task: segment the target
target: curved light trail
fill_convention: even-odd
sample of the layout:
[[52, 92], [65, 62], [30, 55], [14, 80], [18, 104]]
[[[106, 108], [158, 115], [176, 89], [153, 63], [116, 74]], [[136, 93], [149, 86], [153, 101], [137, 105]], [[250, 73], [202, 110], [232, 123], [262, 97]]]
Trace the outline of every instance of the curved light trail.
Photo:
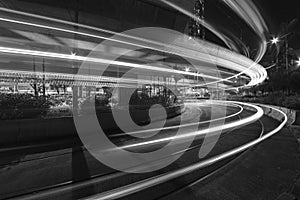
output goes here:
[[[256, 139], [243, 145], [223, 153], [204, 160], [197, 163], [184, 168], [156, 176], [128, 185], [119, 188], [86, 198], [86, 200], [98, 200], [115, 199], [123, 197], [143, 190], [160, 184], [179, 177], [187, 174], [194, 171], [205, 167], [242, 152], [253, 146], [258, 144], [272, 136], [283, 128], [287, 121], [287, 115], [280, 110], [269, 106], [261, 105], [274, 110], [279, 113], [283, 116], [283, 120], [278, 127], [271, 131], [263, 135], [261, 135]], [[253, 107], [256, 108], [257, 106]]]
[[[263, 19], [252, 2], [242, 2], [240, 5], [239, 2], [235, 2], [234, 0], [229, 0], [224, 2], [228, 5], [244, 19], [253, 29], [258, 35], [261, 39], [262, 42], [261, 42], [258, 54], [255, 60], [255, 63], [257, 63], [261, 60], [265, 53], [267, 48], [267, 43], [265, 38], [264, 33], [267, 29], [267, 27]], [[209, 23], [201, 21], [201, 19], [199, 19], [192, 13], [181, 8], [173, 3], [172, 3], [167, 0], [159, 0], [161, 1], [182, 13], [192, 18], [200, 23], [206, 28], [211, 31], [216, 35], [229, 47], [233, 45], [233, 42], [228, 42], [229, 40], [227, 37], [221, 34], [214, 29]], [[249, 67], [243, 71], [242, 71], [234, 76], [228, 78], [223, 80], [228, 80], [239, 76], [245, 73], [246, 74], [248, 70], [249, 70], [255, 66], [255, 64], [251, 65], [249, 65]], [[253, 81], [253, 82], [241, 87], [250, 87], [257, 84], [262, 82], [267, 76], [265, 71], [264, 75], [261, 81]], [[210, 84], [219, 83], [216, 80], [215, 82], [207, 83]], [[249, 11], [250, 14], [245, 13], [245, 10]], [[205, 85], [199, 85], [201, 87]], [[251, 19], [251, 17], [253, 18], [255, 19]]]
[[[272, 136], [283, 128], [287, 121], [287, 117], [281, 110], [274, 108], [270, 106], [264, 106], [267, 108], [272, 109], [282, 115], [283, 120], [276, 128], [269, 132], [264, 134], [260, 133], [258, 138], [245, 144], [220, 154], [201, 161], [186, 167], [181, 168], [173, 171], [168, 172], [140, 181], [111, 190], [95, 195], [88, 197], [82, 199], [89, 200], [97, 200], [116, 199], [124, 197], [142, 191], [146, 189], [166, 182], [200, 169], [209, 166], [222, 160], [242, 152], [253, 146], [258, 144]], [[96, 183], [101, 180], [101, 176], [99, 180], [99, 178], [92, 179], [85, 182], [81, 182], [76, 184], [72, 187], [66, 185], [61, 188], [42, 191], [32, 195], [28, 196], [22, 196], [16, 199], [38, 199], [47, 197], [51, 197], [53, 195], [57, 195], [65, 191], [73, 190], [75, 188], [79, 188]], [[216, 101], [217, 104], [222, 103], [225, 105], [229, 102]]]
[[[175, 41], [173, 45], [168, 45], [160, 41], [155, 41], [130, 35], [126, 35], [107, 30], [85, 25], [47, 17], [4, 8], [0, 8], [0, 11], [45, 20], [45, 22], [54, 22], [60, 25], [66, 25], [70, 28], [63, 28], [60, 26], [49, 25], [46, 23], [36, 23], [3, 17], [0, 17], [0, 21], [11, 24], [60, 32], [102, 40], [110, 40], [114, 42], [131, 46], [135, 46], [160, 52], [178, 56], [182, 58], [189, 58], [199, 62], [220, 66], [238, 73], [228, 72], [223, 72], [230, 76], [226, 78], [222, 78], [205, 73], [196, 73], [188, 70], [184, 71], [172, 68], [167, 68], [163, 65], [167, 63], [152, 62], [149, 64], [139, 64], [128, 61], [112, 61], [105, 57], [97, 58], [59, 52], [27, 49], [25, 43], [18, 46], [24, 45], [25, 47], [19, 47], [0, 44], [0, 53], [12, 56], [19, 56], [38, 57], [58, 60], [66, 62], [89, 62], [99, 64], [108, 64], [120, 67], [136, 68], [161, 74], [167, 74], [198, 77], [210, 80], [205, 83], [190, 84], [186, 83], [180, 84], [195, 87], [205, 87], [211, 84], [216, 84], [221, 82], [232, 83], [232, 79], [239, 77], [244, 74], [244, 79], [250, 78], [250, 81], [243, 85], [235, 88], [254, 86], [264, 81], [267, 77], [267, 73], [265, 68], [258, 64], [266, 50], [266, 41], [264, 33], [268, 30], [260, 14], [257, 10], [252, 2], [240, 2], [236, 0], [224, 0], [224, 3], [227, 5], [245, 21], [249, 26], [253, 28], [262, 41], [257, 55], [254, 61], [242, 55], [212, 43], [206, 41], [196, 40], [189, 40], [187, 36], [185, 41]], [[287, 116], [281, 111], [270, 106], [260, 105], [274, 110], [283, 116], [283, 120], [278, 127], [266, 134], [262, 134], [254, 140], [238, 147], [228, 151], [183, 168], [163, 174], [116, 189], [93, 196], [87, 199], [91, 200], [114, 199], [126, 196], [173, 179], [210, 165], [244, 151], [249, 148], [256, 145], [270, 137], [282, 129], [287, 121]], [[121, 148], [127, 148], [142, 147], [176, 140], [181, 141], [198, 136], [212, 135], [216, 132], [223, 131], [227, 131], [245, 126], [257, 121], [263, 116], [264, 112], [261, 107], [247, 103], [231, 101], [206, 101], [216, 105], [236, 106], [240, 109], [236, 113], [223, 117], [199, 122], [145, 130], [126, 133], [128, 135], [137, 135], [141, 133], [175, 129], [181, 127], [188, 127], [232, 118], [241, 114], [245, 108], [254, 111], [254, 114], [237, 120], [187, 133], [177, 136], [169, 136], [149, 141], [126, 145]], [[9, 78], [12, 77], [30, 78], [43, 77], [60, 81], [71, 81], [82, 82], [82, 85], [103, 86], [124, 86], [129, 87], [130, 84], [139, 82], [141, 79], [120, 78], [105, 76], [97, 76], [97, 74], [77, 75], [69, 73], [41, 72], [33, 72], [22, 70], [8, 70], [0, 69], [0, 76]], [[212, 26], [205, 21], [204, 26], [211, 31], [225, 43], [228, 47], [232, 47], [233, 44], [227, 36], [218, 31]], [[200, 20], [191, 13], [166, 0], [159, 0], [182, 13], [196, 20]], [[112, 39], [103, 33], [120, 36], [119, 39]], [[84, 29], [85, 31], [72, 30], [70, 26], [76, 26]], [[196, 70], [201, 72], [202, 66], [198, 66]], [[232, 87], [222, 88], [222, 90], [234, 89]], [[146, 84], [152, 81], [141, 80]], [[93, 33], [86, 32], [87, 30], [97, 32]], [[176, 65], [176, 63], [168, 63], [168, 65]], [[118, 134], [115, 137], [121, 136], [125, 134]], [[175, 86], [177, 83], [168, 83]], [[113, 149], [107, 149], [107, 151], [113, 151]], [[121, 84], [115, 84], [121, 82]]]
[[[114, 134], [113, 137], [117, 137], [125, 135], [134, 135], [147, 132], [155, 132], [165, 130], [170, 130], [175, 129], [181, 127], [186, 127], [198, 125], [207, 123], [217, 121], [231, 118], [238, 115], [244, 111], [242, 110], [244, 110], [242, 106], [235, 104], [229, 106], [237, 106], [239, 109], [239, 111], [230, 115], [222, 117], [209, 120], [194, 123], [190, 123], [179, 125], [171, 126], [159, 128], [150, 129], [138, 131], [131, 132], [124, 134], [126, 133], [118, 134]], [[222, 105], [220, 104], [212, 103], [214, 104], [212, 105]], [[229, 104], [221, 104], [226, 106]], [[197, 105], [201, 104], [203, 103], [197, 103]]]
[[[130, 45], [134, 45], [146, 48], [157, 50], [162, 52], [169, 53], [183, 57], [191, 58], [200, 61], [211, 63], [211, 59], [214, 60], [214, 64], [220, 65], [233, 70], [240, 71], [237, 75], [233, 76], [223, 79], [202, 74], [187, 72], [179, 71], [178, 73], [185, 75], [189, 75], [197, 77], [201, 77], [211, 79], [215, 79], [216, 81], [209, 82], [198, 86], [203, 86], [220, 82], [225, 82], [233, 78], [240, 76], [241, 74], [245, 74], [249, 76], [252, 80], [245, 86], [252, 86], [257, 84], [263, 81], [267, 76], [265, 69], [259, 65], [250, 60], [251, 59], [243, 58], [242, 56], [207, 42], [201, 42], [201, 46], [205, 47], [205, 51], [209, 52], [211, 58], [207, 59], [207, 52], [203, 52], [201, 52], [199, 48], [195, 47], [191, 50], [191, 45], [178, 44], [177, 46], [173, 47], [168, 47], [168, 51], [165, 51], [164, 44], [151, 41], [150, 45], [144, 43], [150, 42], [145, 38], [142, 44], [135, 42], [125, 40], [119, 41], [121, 40], [115, 41]], [[29, 50], [25, 49], [21, 49], [5, 47], [0, 47], [0, 52], [7, 53], [19, 54], [23, 55], [42, 56], [55, 58], [76, 60], [83, 61], [85, 57], [74, 55], [76, 56], [70, 55], [56, 54], [52, 52], [34, 51]], [[76, 31], [72, 30], [34, 23], [4, 18], [0, 18], [3, 21], [41, 28], [59, 31], [91, 37], [102, 39], [110, 39], [110, 38], [93, 34], [85, 33], [80, 31]], [[140, 66], [133, 63], [111, 63], [134, 67]], [[92, 59], [91, 62], [99, 62], [104, 60], [98, 59]], [[142, 39], [130, 36], [126, 36], [134, 39], [139, 39], [140, 42]], [[53, 21], [62, 22], [66, 21], [51, 19]], [[2, 11], [6, 11], [13, 12], [8, 9], [2, 9]], [[23, 15], [27, 14], [22, 12], [16, 11], [18, 13]], [[40, 18], [49, 20], [49, 18], [42, 17]], [[86, 28], [90, 28], [92, 27], [81, 25]], [[161, 46], [153, 46], [158, 44]], [[34, 15], [35, 18], [39, 16]], [[190, 55], [196, 55], [192, 57]], [[182, 45], [183, 47], [179, 46]]]
[[[210, 127], [193, 132], [191, 132], [177, 136], [166, 137], [161, 139], [151, 140], [152, 141], [142, 142], [138, 143], [124, 146], [121, 147], [124, 148], [129, 148], [145, 146], [153, 144], [156, 144], [165, 142], [177, 140], [183, 140], [187, 138], [193, 138], [197, 136], [208, 135], [221, 131], [227, 131], [233, 128], [236, 128], [241, 127], [254, 122], [260, 118], [261, 118], [263, 114], [263, 110], [260, 108], [256, 106], [249, 104], [244, 103], [240, 103], [241, 105], [246, 106], [252, 107], [252, 109], [256, 109], [256, 113], [254, 115], [244, 118], [240, 120], [227, 123], [212, 127]], [[234, 114], [217, 119], [210, 120], [210, 122], [215, 121], [221, 120], [222, 119], [226, 119], [230, 118], [239, 114], [243, 111], [243, 107], [239, 106], [240, 110]], [[207, 121], [203, 121], [201, 122], [182, 125], [179, 127], [185, 127], [203, 124], [203, 123], [207, 123]], [[167, 130], [177, 128], [180, 126], [170, 126], [172, 127], [167, 127], [159, 129], [157, 130]], [[156, 130], [157, 131], [156, 129], [150, 129], [149, 132]], [[141, 133], [141, 131], [137, 132], [134, 132], [134, 134], [139, 133]], [[236, 104], [238, 102], [229, 102], [230, 103], [234, 103]], [[128, 135], [131, 133], [127, 133]], [[227, 103], [228, 106], [228, 102], [225, 103]]]
[[255, 62], [259, 62], [261, 60], [265, 53], [267, 49], [267, 44], [265, 36], [265, 33], [269, 32], [266, 24], [263, 18], [251, 0], [249, 1], [229, 0], [223, 0], [223, 2], [227, 5], [239, 15], [257, 34], [260, 38], [261, 42], [259, 50], [257, 55], [255, 59]]

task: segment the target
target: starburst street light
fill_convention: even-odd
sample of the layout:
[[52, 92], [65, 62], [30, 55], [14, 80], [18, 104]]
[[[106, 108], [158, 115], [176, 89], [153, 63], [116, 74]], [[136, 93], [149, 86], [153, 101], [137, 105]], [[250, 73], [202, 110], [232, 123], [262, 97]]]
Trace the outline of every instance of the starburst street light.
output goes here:
[[187, 66], [185, 69], [186, 72], [189, 72], [190, 70], [189, 66], [188, 68]]
[[71, 57], [74, 58], [76, 57], [76, 52], [71, 52]]
[[279, 42], [279, 38], [277, 37], [273, 37], [271, 41], [272, 44], [277, 44]]
[[298, 68], [300, 65], [300, 58], [298, 58], [298, 60], [296, 61]]

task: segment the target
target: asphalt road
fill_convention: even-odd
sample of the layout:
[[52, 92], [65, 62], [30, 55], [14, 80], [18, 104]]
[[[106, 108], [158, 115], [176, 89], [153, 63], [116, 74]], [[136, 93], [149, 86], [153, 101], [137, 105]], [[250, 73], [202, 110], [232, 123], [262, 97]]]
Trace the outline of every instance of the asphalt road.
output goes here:
[[[269, 139], [265, 141], [243, 154], [214, 174], [204, 179], [199, 179], [183, 187], [176, 191], [170, 193], [159, 198], [161, 200], [180, 200], [184, 199], [193, 200], [239, 200], [255, 200], [259, 199], [266, 200], [294, 200], [300, 198], [299, 180], [300, 174], [300, 167], [299, 144], [295, 137], [288, 128], [284, 128], [278, 133]], [[276, 123], [272, 119], [265, 117], [262, 119], [268, 126]]]
[[[149, 173], [141, 174], [131, 174], [122, 172], [118, 172], [102, 164], [94, 158], [80, 145], [73, 145], [65, 147], [61, 145], [35, 149], [31, 147], [28, 151], [25, 149], [1, 153], [0, 166], [0, 195], [1, 199], [28, 194], [28, 197], [32, 196], [33, 192], [40, 191], [47, 191], [38, 193], [42, 195], [38, 199], [75, 199], [84, 197], [119, 187], [141, 180], [174, 170], [199, 162], [198, 153], [204, 138], [200, 137], [195, 139], [188, 151], [174, 163], [164, 169]], [[208, 156], [217, 155], [259, 137], [263, 130], [266, 131], [270, 130], [276, 126], [276, 121], [263, 117], [262, 122], [258, 121], [250, 125], [234, 130], [224, 132], [213, 150]], [[213, 172], [232, 160], [231, 158], [212, 166], [196, 171], [178, 179], [173, 180], [164, 184], [146, 190], [131, 196], [126, 197], [126, 199], [154, 199], [166, 196], [187, 185]], [[183, 115], [184, 123], [188, 123], [196, 117], [200, 117], [200, 121], [205, 121], [210, 119], [210, 108], [204, 107], [199, 108], [191, 107], [187, 107], [186, 111]], [[124, 145], [140, 143], [139, 139], [126, 138], [126, 136], [121, 136], [114, 139], [117, 144]], [[155, 150], [166, 144], [154, 144], [156, 145], [134, 147], [131, 151]], [[244, 111], [240, 115], [225, 121], [237, 120], [244, 117], [249, 116], [252, 112]], [[179, 117], [167, 120], [167, 127], [178, 124]], [[160, 133], [158, 137], [167, 137], [173, 134], [171, 130]], [[237, 112], [239, 108], [227, 108], [227, 115]], [[204, 124], [198, 128], [204, 128], [210, 124]], [[218, 109], [225, 109], [221, 105]], [[56, 188], [60, 188], [59, 192]]]

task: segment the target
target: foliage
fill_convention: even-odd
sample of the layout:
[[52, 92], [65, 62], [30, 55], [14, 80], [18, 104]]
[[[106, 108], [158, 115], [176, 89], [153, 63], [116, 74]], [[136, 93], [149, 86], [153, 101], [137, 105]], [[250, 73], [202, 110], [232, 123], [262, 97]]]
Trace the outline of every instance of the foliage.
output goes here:
[[56, 106], [72, 105], [72, 96], [70, 95], [62, 95], [64, 96], [58, 95], [52, 95], [48, 97], [48, 101], [51, 102], [51, 105]]
[[63, 104], [59, 104], [61, 105], [53, 106], [50, 108], [48, 110], [46, 117], [59, 117], [72, 116], [73, 112], [72, 109], [72, 105]]
[[243, 101], [244, 102], [258, 103], [272, 105], [289, 108], [291, 109], [300, 110], [300, 97], [299, 95], [291, 96], [285, 96], [278, 94], [271, 94], [271, 95], [255, 97], [256, 96], [249, 97], [251, 96], [236, 97], [232, 97], [231, 100]]
[[81, 111], [82, 112], [86, 113], [90, 113], [91, 111], [92, 108], [93, 110], [96, 106], [96, 110], [100, 111], [101, 110], [109, 110], [111, 106], [110, 105], [110, 97], [109, 99], [107, 95], [96, 95], [94, 101], [94, 106], [92, 99], [86, 98], [88, 99], [83, 100], [80, 105]]
[[0, 118], [2, 120], [16, 119], [33, 118], [38, 117], [45, 114], [51, 105], [51, 101], [50, 103], [46, 98], [40, 97], [34, 97], [33, 95], [29, 94], [6, 94], [0, 93], [0, 111], [1, 109]]
[[155, 104], [160, 104], [166, 107], [166, 106], [170, 106], [177, 102], [177, 99], [175, 95], [174, 94], [162, 95], [158, 95], [150, 97], [149, 95], [144, 93], [138, 94], [137, 91], [135, 91], [130, 100], [129, 104], [132, 105], [138, 105], [151, 106]]
[[282, 102], [282, 106], [285, 107], [297, 110], [300, 110], [300, 97], [298, 96], [288, 96], [290, 97], [286, 97]]

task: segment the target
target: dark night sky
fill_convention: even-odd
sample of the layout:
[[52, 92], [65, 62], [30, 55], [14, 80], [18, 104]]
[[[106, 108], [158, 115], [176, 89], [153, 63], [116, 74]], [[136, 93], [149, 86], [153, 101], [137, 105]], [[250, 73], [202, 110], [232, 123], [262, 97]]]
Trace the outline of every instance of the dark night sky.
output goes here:
[[[276, 0], [253, 0], [255, 4], [256, 4], [263, 16], [269, 28], [270, 33], [275, 35], [279, 33], [280, 31], [280, 24], [283, 22], [289, 22], [293, 19], [297, 17], [299, 21], [297, 23], [294, 29], [300, 31], [300, 0], [286, 0], [282, 1]], [[300, 34], [298, 34], [293, 37], [290, 41], [290, 45], [296, 49], [300, 49]]]

